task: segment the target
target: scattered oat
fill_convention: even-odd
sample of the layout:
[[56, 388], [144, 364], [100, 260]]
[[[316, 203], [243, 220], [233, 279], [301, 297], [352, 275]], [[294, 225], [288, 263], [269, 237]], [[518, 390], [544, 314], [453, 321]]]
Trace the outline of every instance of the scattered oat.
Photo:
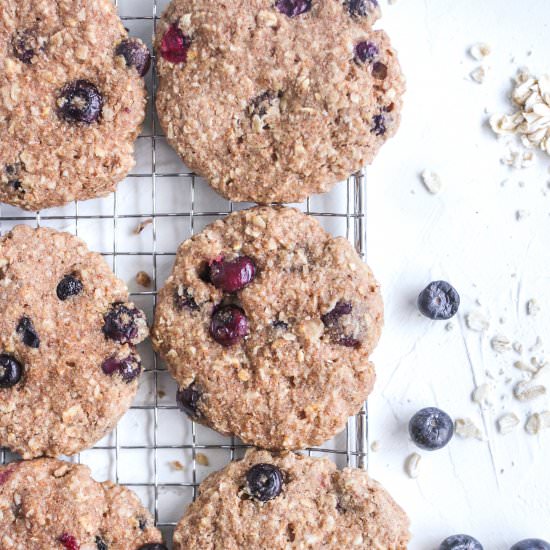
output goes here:
[[372, 442], [370, 447], [373, 452], [377, 452], [379, 451], [381, 446], [379, 441], [376, 440]]
[[514, 367], [522, 371], [527, 372], [532, 374], [537, 372], [537, 368], [530, 364], [526, 363], [522, 361], [517, 361], [515, 362], [514, 363]]
[[518, 400], [522, 401], [526, 401], [535, 399], [540, 396], [546, 394], [546, 387], [542, 385], [537, 385], [530, 381], [521, 381], [517, 383], [514, 389], [514, 395]]
[[469, 51], [470, 55], [476, 60], [480, 61], [491, 54], [491, 47], [485, 43], [478, 43], [471, 46]]
[[515, 413], [507, 413], [499, 418], [497, 422], [498, 428], [500, 433], [504, 435], [509, 433], [515, 429], [519, 424], [520, 420]]
[[467, 327], [471, 330], [481, 332], [486, 331], [489, 327], [489, 320], [479, 311], [474, 311], [466, 314], [465, 319]]
[[550, 76], [546, 75], [537, 79], [525, 69], [519, 69], [515, 79], [515, 85], [511, 97], [514, 104], [518, 107], [517, 111], [509, 115], [496, 114], [490, 117], [489, 124], [495, 133], [501, 135], [510, 135], [514, 134], [519, 136], [524, 146], [531, 148], [538, 148], [550, 155]]
[[157, 393], [158, 397], [162, 399], [163, 398], [166, 396], [166, 392], [163, 390], [159, 389]]
[[405, 470], [408, 476], [412, 479], [414, 479], [418, 477], [419, 470], [421, 458], [419, 454], [415, 452], [408, 456], [405, 462]]
[[209, 460], [207, 456], [203, 453], [198, 452], [196, 455], [195, 459], [198, 464], [204, 466], [209, 466]]
[[487, 68], [483, 66], [479, 66], [470, 73], [470, 78], [475, 82], [481, 84], [483, 83], [487, 75]]
[[475, 438], [483, 441], [483, 436], [481, 431], [470, 418], [457, 418], [455, 421], [455, 433], [460, 436], [464, 438]]
[[525, 429], [529, 434], [534, 435], [538, 434], [541, 430], [550, 428], [550, 411], [544, 411], [530, 415], [525, 425]]
[[436, 173], [428, 170], [424, 170], [421, 175], [421, 178], [426, 189], [432, 194], [437, 194], [442, 190], [443, 184], [440, 176]]
[[533, 316], [537, 315], [540, 311], [540, 307], [537, 302], [535, 298], [528, 300], [526, 304], [526, 311], [527, 315]]
[[491, 406], [492, 402], [493, 387], [490, 384], [486, 383], [482, 384], [475, 389], [472, 394], [472, 400], [483, 407]]
[[179, 461], [178, 460], [174, 460], [169, 463], [172, 469], [177, 471], [181, 471], [185, 470], [185, 468], [183, 464]]
[[508, 351], [512, 349], [512, 344], [509, 339], [505, 336], [501, 334], [496, 334], [491, 340], [491, 346], [494, 351], [498, 353], [503, 353]]
[[152, 218], [148, 218], [139, 223], [137, 227], [134, 230], [134, 234], [138, 235], [149, 225], [153, 223], [153, 219]]
[[136, 275], [136, 281], [140, 286], [147, 287], [145, 288], [150, 287], [152, 280], [151, 282], [151, 277], [144, 271], [139, 271]]

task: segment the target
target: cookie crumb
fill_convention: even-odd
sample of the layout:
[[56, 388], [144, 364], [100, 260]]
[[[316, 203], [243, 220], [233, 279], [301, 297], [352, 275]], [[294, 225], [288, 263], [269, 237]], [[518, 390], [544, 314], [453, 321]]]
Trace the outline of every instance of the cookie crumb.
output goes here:
[[466, 314], [465, 318], [466, 324], [469, 329], [474, 331], [481, 332], [485, 331], [489, 328], [490, 324], [488, 320], [480, 311], [474, 311]]
[[202, 466], [208, 466], [210, 465], [208, 457], [203, 453], [198, 452], [196, 455], [195, 459], [198, 464]]
[[147, 288], [151, 286], [151, 277], [144, 271], [139, 271], [136, 275], [136, 281], [139, 285], [144, 287]]
[[408, 476], [412, 479], [418, 478], [420, 464], [421, 460], [421, 456], [415, 452], [408, 456], [405, 462], [405, 470]]
[[134, 234], [138, 235], [141, 234], [144, 229], [149, 225], [153, 223], [153, 219], [152, 218], [148, 218], [139, 223], [135, 229], [134, 230]]
[[159, 389], [157, 393], [158, 397], [162, 399], [163, 398], [166, 396], [166, 392], [163, 390]]
[[431, 194], [435, 194], [439, 193], [442, 189], [443, 185], [441, 178], [437, 173], [428, 170], [424, 170], [421, 175], [421, 178], [425, 187]]
[[372, 442], [370, 447], [373, 452], [377, 452], [379, 451], [381, 446], [379, 441], [376, 440]]
[[493, 388], [490, 384], [484, 383], [477, 387], [472, 394], [472, 400], [479, 405], [483, 407], [486, 406], [490, 406], [492, 403], [492, 398]]
[[504, 435], [509, 433], [515, 429], [518, 425], [520, 421], [515, 413], [507, 413], [499, 418], [497, 421], [498, 428], [500, 433]]
[[179, 461], [178, 460], [174, 460], [169, 463], [172, 469], [177, 471], [181, 471], [185, 470], [185, 468], [183, 464]]
[[475, 44], [471, 46], [469, 52], [473, 59], [480, 61], [491, 54], [491, 47], [486, 43], [481, 42]]
[[460, 436], [464, 438], [475, 438], [479, 440], [483, 440], [483, 436], [481, 431], [470, 418], [457, 418], [455, 421], [455, 433]]

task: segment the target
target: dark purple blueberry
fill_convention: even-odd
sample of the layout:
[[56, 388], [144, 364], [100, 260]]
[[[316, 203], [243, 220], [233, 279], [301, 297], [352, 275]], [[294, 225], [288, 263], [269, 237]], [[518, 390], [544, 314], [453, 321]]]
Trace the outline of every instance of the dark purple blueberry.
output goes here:
[[277, 321], [273, 321], [272, 324], [273, 328], [285, 330], [289, 329], [288, 328], [288, 323], [285, 322], [280, 320], [275, 320]]
[[16, 328], [16, 332], [21, 335], [22, 340], [25, 345], [29, 347], [37, 349], [40, 345], [40, 339], [34, 327], [32, 320], [28, 316], [23, 316], [19, 321]]
[[12, 356], [4, 353], [0, 355], [0, 388], [9, 388], [14, 386], [21, 380], [23, 373], [23, 365]]
[[12, 187], [13, 189], [18, 190], [22, 190], [22, 185], [20, 177], [20, 174], [23, 167], [22, 163], [16, 162], [18, 163], [8, 164], [5, 167], [5, 171], [8, 181], [8, 185]]
[[76, 538], [72, 535], [67, 533], [63, 533], [58, 539], [59, 542], [63, 545], [66, 550], [79, 550], [80, 546]]
[[341, 316], [351, 314], [352, 310], [352, 304], [349, 302], [339, 301], [332, 310], [325, 314], [320, 317], [325, 326], [329, 326], [333, 325], [337, 323]]
[[197, 419], [201, 417], [200, 411], [198, 408], [199, 400], [201, 399], [202, 393], [195, 383], [195, 381], [186, 388], [179, 388], [176, 395], [176, 401], [179, 409], [187, 414], [191, 419]]
[[210, 334], [214, 340], [223, 346], [231, 346], [237, 343], [248, 334], [248, 321], [245, 312], [239, 307], [234, 305], [218, 306], [214, 309], [210, 325]]
[[133, 67], [137, 70], [138, 74], [142, 77], [146, 75], [150, 67], [151, 61], [151, 56], [148, 48], [142, 41], [136, 38], [130, 38], [122, 41], [116, 48], [116, 55], [120, 55], [124, 57], [128, 67]]
[[102, 365], [102, 369], [104, 373], [111, 376], [117, 372], [125, 382], [129, 383], [138, 377], [141, 371], [141, 364], [137, 356], [131, 355], [125, 358], [121, 359], [115, 357], [111, 357], [105, 360]]
[[433, 320], [447, 320], [454, 316], [457, 312], [460, 304], [460, 297], [457, 291], [448, 283], [444, 281], [432, 281], [419, 295], [417, 301], [418, 308], [423, 315]]
[[144, 518], [138, 518], [138, 524], [141, 531], [145, 531], [145, 530], [147, 527], [147, 520]]
[[12, 40], [13, 52], [16, 58], [25, 64], [31, 64], [32, 60], [39, 52], [43, 50], [43, 46], [41, 43], [36, 31], [32, 29], [25, 29], [27, 30], [20, 31], [16, 33]]
[[108, 546], [105, 542], [100, 536], [96, 536], [95, 541], [97, 549], [98, 550], [108, 550]]
[[345, 347], [356, 348], [360, 347], [361, 341], [358, 339], [354, 338], [350, 336], [342, 336], [337, 340], [338, 344], [339, 344]]
[[137, 550], [168, 550], [168, 549], [164, 544], [156, 543], [148, 543], [139, 547]]
[[256, 269], [253, 260], [246, 256], [241, 256], [231, 261], [228, 261], [222, 258], [218, 260], [214, 260], [209, 264], [210, 280], [215, 287], [227, 292], [235, 292], [241, 290], [249, 284], [254, 278]]
[[354, 50], [355, 58], [358, 62], [364, 63], [373, 61], [375, 57], [379, 54], [379, 50], [377, 46], [372, 42], [368, 41], [363, 41], [358, 43], [357, 43]]
[[409, 433], [412, 440], [417, 446], [425, 450], [431, 451], [440, 449], [447, 445], [452, 438], [454, 428], [452, 419], [443, 411], [434, 407], [429, 407], [420, 410], [412, 417], [409, 423]]
[[74, 275], [65, 275], [62, 280], [58, 284], [56, 290], [57, 297], [61, 300], [64, 301], [70, 297], [78, 295], [83, 291], [83, 285], [81, 281]]
[[384, 63], [378, 61], [373, 63], [372, 68], [372, 75], [378, 80], [384, 80], [387, 76], [388, 72], [388, 68], [387, 67]]
[[90, 124], [96, 122], [101, 116], [103, 105], [103, 96], [96, 86], [88, 81], [84, 80], [76, 80], [65, 85], [65, 87], [61, 90], [58, 101], [58, 115], [66, 121], [79, 123]]
[[276, 9], [283, 14], [289, 17], [295, 17], [307, 12], [311, 10], [312, 4], [312, 0], [277, 0], [275, 4]]
[[274, 499], [281, 493], [283, 485], [283, 476], [281, 470], [275, 465], [264, 463], [260, 463], [251, 467], [246, 474], [246, 491], [250, 496], [259, 501], [264, 502]]
[[384, 135], [387, 129], [386, 126], [386, 120], [384, 114], [378, 114], [373, 117], [373, 123], [371, 128], [371, 132], [378, 136]]
[[103, 331], [105, 336], [121, 344], [131, 343], [138, 336], [139, 330], [137, 320], [143, 320], [143, 313], [136, 308], [130, 308], [126, 305], [122, 303], [114, 303], [109, 312], [104, 315], [104, 320]]
[[174, 293], [174, 303], [176, 307], [181, 310], [185, 308], [192, 310], [199, 310], [200, 308], [187, 288], [183, 288], [182, 290], [176, 289]]
[[468, 535], [462, 534], [458, 534], [446, 538], [440, 545], [439, 550], [483, 550], [483, 546], [474, 538]]
[[330, 333], [332, 340], [341, 345], [347, 347], [357, 347], [362, 343], [358, 339], [346, 333], [346, 328], [343, 322], [343, 317], [352, 314], [353, 308], [352, 303], [344, 301], [339, 301], [331, 311], [321, 316], [321, 320]]
[[184, 34], [177, 24], [172, 24], [162, 38], [160, 49], [160, 53], [163, 58], [172, 63], [182, 63], [186, 62], [189, 48], [191, 47], [192, 39], [188, 36]]
[[512, 546], [510, 550], [550, 550], [550, 543], [540, 539], [525, 539], [518, 542]]
[[349, 14], [356, 17], [361, 17], [368, 16], [370, 12], [374, 10], [378, 5], [378, 0], [349, 0], [347, 3]]

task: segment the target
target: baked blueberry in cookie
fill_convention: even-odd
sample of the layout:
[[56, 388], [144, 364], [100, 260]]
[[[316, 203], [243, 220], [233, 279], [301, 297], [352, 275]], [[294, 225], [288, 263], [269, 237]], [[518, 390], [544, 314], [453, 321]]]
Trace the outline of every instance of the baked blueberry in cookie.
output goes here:
[[[131, 550], [143, 548], [167, 549], [162, 543], [162, 535], [153, 525], [153, 519], [134, 493], [128, 489], [110, 482], [99, 483], [91, 479], [89, 467], [48, 458], [12, 463], [0, 467], [0, 547], [4, 550], [20, 549], [31, 550]], [[139, 519], [146, 521], [147, 525], [142, 530]]]
[[159, 293], [153, 332], [153, 345], [166, 362], [180, 389], [177, 396], [178, 405], [188, 416], [225, 434], [234, 434], [247, 443], [270, 449], [302, 448], [322, 443], [342, 429], [348, 417], [360, 409], [374, 382], [374, 369], [368, 359], [378, 340], [382, 324], [383, 308], [378, 286], [371, 272], [344, 238], [332, 238], [313, 218], [294, 209], [277, 207], [259, 207], [234, 213], [210, 225], [179, 247], [172, 273]]
[[402, 95], [405, 87], [398, 61], [386, 33], [372, 29], [380, 10], [376, 0], [263, 0], [241, 3], [223, 0], [213, 9], [211, 0], [173, 0], [159, 22], [155, 44], [158, 60], [159, 86], [156, 103], [159, 118], [168, 140], [189, 168], [207, 179], [213, 188], [226, 198], [263, 204], [297, 202], [315, 193], [326, 192], [336, 183], [371, 162], [384, 142], [395, 134], [399, 125]]
[[370, 478], [364, 470], [349, 468], [338, 470], [333, 461], [304, 456], [288, 452], [273, 454], [266, 451], [249, 450], [242, 460], [232, 462], [222, 470], [210, 475], [200, 485], [197, 498], [188, 508], [174, 531], [174, 550], [237, 550], [252, 548], [260, 550], [302, 548], [337, 550], [361, 549], [406, 550], [410, 535], [408, 530], [409, 522], [405, 513], [381, 485]]
[[146, 94], [143, 77], [150, 64], [150, 55], [145, 45], [138, 39], [129, 37], [116, 12], [115, 4], [110, 0], [3, 0], [0, 30], [0, 50], [2, 54], [2, 83], [10, 93], [0, 96], [0, 201], [29, 210], [36, 210], [62, 205], [74, 200], [82, 200], [108, 195], [134, 166], [134, 144], [145, 116]]
[[458, 534], [446, 538], [440, 545], [439, 550], [483, 550], [483, 547], [479, 541], [472, 537], [468, 535], [462, 534]]
[[0, 447], [6, 447], [26, 457], [71, 455], [90, 447], [110, 431], [129, 406], [136, 391], [142, 363], [134, 347], [148, 335], [144, 314], [128, 301], [128, 292], [125, 284], [116, 277], [100, 255], [89, 251], [81, 240], [69, 234], [47, 228], [33, 229], [27, 226], [18, 226], [0, 238], [0, 384]]

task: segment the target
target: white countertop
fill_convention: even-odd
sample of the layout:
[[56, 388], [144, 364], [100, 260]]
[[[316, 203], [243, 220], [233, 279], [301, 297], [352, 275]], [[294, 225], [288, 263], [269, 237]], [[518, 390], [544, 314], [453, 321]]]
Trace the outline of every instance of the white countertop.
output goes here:
[[[520, 539], [536, 536], [550, 541], [550, 429], [538, 435], [528, 435], [523, 428], [528, 414], [550, 408], [548, 395], [523, 404], [513, 397], [512, 388], [523, 376], [512, 364], [521, 357], [513, 351], [497, 355], [491, 348], [490, 340], [497, 332], [524, 344], [523, 360], [544, 355], [544, 345], [550, 346], [550, 193], [548, 189], [550, 157], [540, 154], [532, 167], [522, 170], [510, 169], [499, 162], [506, 149], [486, 125], [486, 107], [490, 113], [512, 111], [506, 97], [518, 66], [526, 65], [536, 74], [550, 73], [550, 3], [546, 0], [399, 0], [393, 5], [384, 5], [384, 16], [379, 26], [388, 31], [398, 52], [408, 84], [401, 130], [384, 148], [368, 172], [368, 259], [383, 287], [386, 306], [386, 327], [374, 358], [379, 378], [369, 402], [370, 441], [380, 441], [380, 451], [370, 454], [370, 473], [387, 487], [410, 515], [413, 537], [410, 550], [435, 550], [445, 536], [465, 532], [478, 538], [487, 550], [506, 550]], [[455, 437], [445, 449], [431, 453], [418, 450], [409, 440], [406, 426], [411, 415], [424, 406], [438, 406], [454, 417], [471, 417], [483, 431], [487, 441]], [[462, 303], [451, 332], [445, 329], [445, 322], [434, 322], [420, 316], [415, 306], [416, 296], [429, 281], [447, 279], [461, 294]], [[491, 68], [483, 85], [471, 81], [467, 75], [480, 64], [467, 53], [470, 45], [486, 41], [493, 49], [486, 62]], [[494, 406], [483, 410], [470, 399], [475, 386], [488, 381], [494, 383]], [[467, 329], [463, 316], [471, 310], [482, 310], [492, 321], [485, 335]], [[445, 180], [442, 193], [430, 196], [418, 177], [424, 169], [434, 170]], [[515, 431], [505, 436], [497, 432], [495, 421], [506, 412], [515, 412], [521, 421]], [[417, 450], [422, 456], [419, 478], [411, 480], [403, 470], [405, 458]], [[526, 316], [525, 303], [534, 297], [542, 308], [537, 316]], [[535, 354], [527, 351], [539, 335], [544, 344]], [[526, 210], [528, 216], [517, 222], [516, 210]]]

